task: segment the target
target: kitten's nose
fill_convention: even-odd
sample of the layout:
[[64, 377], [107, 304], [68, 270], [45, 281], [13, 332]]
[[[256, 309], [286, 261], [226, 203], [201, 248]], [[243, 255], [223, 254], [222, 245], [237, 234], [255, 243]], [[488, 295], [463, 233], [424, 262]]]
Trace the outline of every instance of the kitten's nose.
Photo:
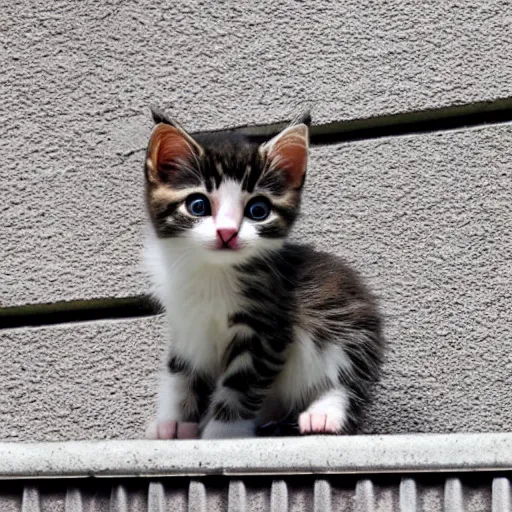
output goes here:
[[230, 242], [234, 241], [239, 231], [235, 228], [220, 228], [222, 229], [217, 229], [217, 234], [224, 244], [229, 245], [230, 245]]

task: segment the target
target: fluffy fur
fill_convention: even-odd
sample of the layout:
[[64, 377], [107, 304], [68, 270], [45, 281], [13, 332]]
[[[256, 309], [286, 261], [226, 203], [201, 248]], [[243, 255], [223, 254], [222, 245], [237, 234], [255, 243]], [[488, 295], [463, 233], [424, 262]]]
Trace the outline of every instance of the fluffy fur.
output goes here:
[[[190, 136], [176, 123], [157, 111], [154, 116], [157, 123], [148, 147], [146, 166], [146, 195], [150, 226], [145, 253], [155, 295], [164, 306], [171, 335], [165, 369], [162, 374], [156, 419], [147, 431], [150, 438], [191, 437], [216, 438], [251, 436], [270, 422], [292, 421], [300, 433], [355, 433], [372, 385], [378, 376], [384, 345], [376, 302], [355, 273], [339, 259], [306, 246], [287, 243], [285, 239], [298, 214], [308, 155], [308, 126], [302, 123], [295, 124], [261, 146], [239, 136], [225, 134]], [[252, 217], [251, 205], [259, 201], [268, 206], [268, 216], [259, 220]], [[191, 211], [190, 200], [197, 197], [211, 209], [198, 216]]]

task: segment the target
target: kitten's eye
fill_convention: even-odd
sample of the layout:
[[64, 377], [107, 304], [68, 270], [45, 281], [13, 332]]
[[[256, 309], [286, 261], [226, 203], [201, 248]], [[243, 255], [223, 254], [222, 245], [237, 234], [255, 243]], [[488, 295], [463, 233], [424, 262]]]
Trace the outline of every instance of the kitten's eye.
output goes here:
[[211, 214], [211, 208], [210, 203], [207, 197], [202, 194], [193, 194], [188, 196], [186, 200], [186, 206], [188, 210], [192, 215], [197, 216], [206, 216]]
[[245, 214], [247, 217], [252, 219], [256, 221], [262, 221], [266, 219], [270, 215], [271, 209], [270, 203], [267, 198], [261, 197], [254, 198], [247, 204]]

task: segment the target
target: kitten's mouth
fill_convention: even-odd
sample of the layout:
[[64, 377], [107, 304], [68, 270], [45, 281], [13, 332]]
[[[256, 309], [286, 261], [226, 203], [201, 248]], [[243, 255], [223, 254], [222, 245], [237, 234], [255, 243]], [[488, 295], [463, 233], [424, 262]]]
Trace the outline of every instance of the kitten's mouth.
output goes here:
[[240, 247], [239, 240], [237, 232], [231, 234], [227, 236], [223, 233], [218, 232], [217, 234], [216, 249], [221, 250], [238, 250]]
[[214, 248], [217, 250], [224, 251], [236, 251], [240, 249], [240, 247], [237, 242], [236, 244], [228, 243], [227, 243], [216, 244], [218, 245]]

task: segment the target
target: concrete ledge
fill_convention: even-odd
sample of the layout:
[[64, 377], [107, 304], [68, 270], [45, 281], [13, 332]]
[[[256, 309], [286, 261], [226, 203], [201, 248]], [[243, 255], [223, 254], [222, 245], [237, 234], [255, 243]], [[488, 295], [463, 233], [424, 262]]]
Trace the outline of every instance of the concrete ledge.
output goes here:
[[44, 443], [32, 444], [0, 443], [0, 479], [25, 478], [55, 478], [169, 476], [310, 474], [335, 474], [500, 471], [512, 469], [512, 434], [461, 434], [435, 435], [275, 438], [213, 441], [123, 441]]

